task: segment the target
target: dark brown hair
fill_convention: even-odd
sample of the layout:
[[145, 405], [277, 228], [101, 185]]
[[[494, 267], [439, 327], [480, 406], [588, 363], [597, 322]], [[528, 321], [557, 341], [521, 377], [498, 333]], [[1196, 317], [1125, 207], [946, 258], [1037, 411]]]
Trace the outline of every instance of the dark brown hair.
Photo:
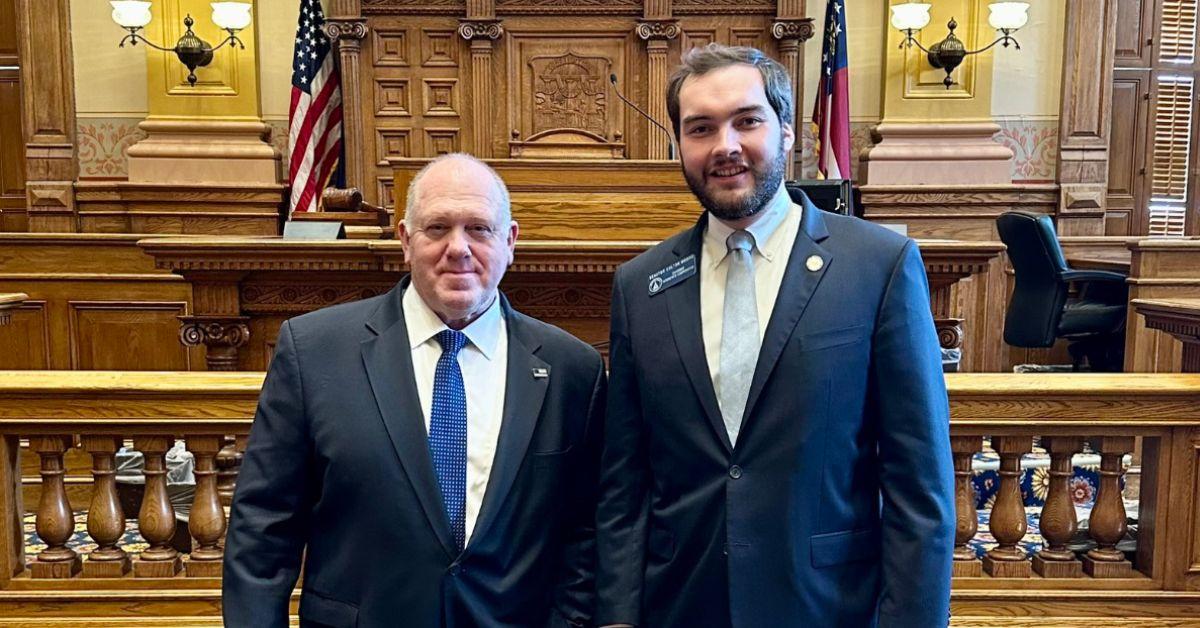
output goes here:
[[683, 54], [680, 67], [672, 74], [667, 85], [667, 107], [677, 141], [680, 136], [681, 128], [679, 95], [682, 84], [689, 77], [702, 75], [714, 70], [737, 64], [754, 66], [761, 74], [768, 102], [777, 115], [781, 124], [793, 125], [794, 115], [794, 102], [790, 76], [785, 67], [759, 50], [751, 47], [736, 47], [713, 43], [703, 47], [693, 48]]

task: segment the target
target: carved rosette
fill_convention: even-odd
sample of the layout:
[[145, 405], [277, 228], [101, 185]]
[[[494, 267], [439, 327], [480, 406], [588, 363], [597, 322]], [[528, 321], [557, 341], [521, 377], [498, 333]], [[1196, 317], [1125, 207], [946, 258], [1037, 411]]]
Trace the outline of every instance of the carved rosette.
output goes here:
[[504, 29], [500, 20], [460, 20], [458, 34], [465, 40], [470, 41], [478, 39], [497, 40], [503, 35]]
[[368, 31], [365, 19], [331, 19], [326, 22], [323, 28], [325, 35], [332, 40], [340, 40], [344, 41], [348, 40], [356, 42], [365, 38]]
[[238, 368], [238, 350], [249, 342], [250, 334], [248, 326], [249, 317], [241, 316], [179, 316], [181, 322], [180, 337], [181, 343], [186, 346], [204, 346], [206, 350], [206, 360], [209, 370], [218, 371], [232, 371]]
[[678, 38], [682, 31], [678, 22], [673, 20], [648, 20], [639, 22], [635, 30], [638, 37], [644, 41], [659, 40], [672, 40]]
[[778, 20], [773, 23], [771, 29], [772, 36], [778, 40], [793, 40], [797, 43], [803, 42], [811, 39], [814, 34], [813, 18], [806, 18], [797, 20]]

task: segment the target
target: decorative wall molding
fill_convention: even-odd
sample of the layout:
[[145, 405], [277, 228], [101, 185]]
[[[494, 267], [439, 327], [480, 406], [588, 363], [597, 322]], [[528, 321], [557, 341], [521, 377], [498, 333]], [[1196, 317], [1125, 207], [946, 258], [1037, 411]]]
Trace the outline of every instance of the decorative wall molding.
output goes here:
[[357, 282], [352, 285], [312, 285], [257, 283], [241, 286], [241, 303], [243, 311], [252, 312], [295, 313], [307, 312], [332, 305], [371, 298], [389, 290], [394, 286], [394, 282], [363, 284]]
[[732, 12], [743, 14], [767, 14], [774, 15], [777, 11], [777, 2], [773, 0], [673, 0], [671, 8], [673, 16], [726, 14]]
[[594, 318], [607, 319], [610, 314], [611, 287], [605, 286], [517, 286], [505, 292], [516, 308], [525, 313], [538, 318]]

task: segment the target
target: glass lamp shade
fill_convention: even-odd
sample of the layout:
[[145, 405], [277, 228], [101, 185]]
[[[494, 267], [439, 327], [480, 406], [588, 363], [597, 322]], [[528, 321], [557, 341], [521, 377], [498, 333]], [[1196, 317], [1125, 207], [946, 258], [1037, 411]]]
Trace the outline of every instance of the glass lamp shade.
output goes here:
[[109, 2], [113, 9], [111, 15], [112, 19], [123, 28], [140, 28], [146, 26], [152, 19], [150, 8], [152, 3], [148, 1], [138, 0], [116, 0]]
[[929, 13], [931, 7], [929, 3], [910, 2], [891, 6], [892, 15], [891, 20], [892, 26], [901, 31], [923, 29], [930, 21], [931, 17]]
[[211, 2], [212, 12], [212, 20], [218, 27], [228, 30], [239, 30], [248, 26], [251, 20], [251, 4], [243, 2]]
[[1029, 2], [994, 2], [989, 5], [990, 12], [989, 23], [995, 29], [1016, 30], [1022, 28], [1028, 21]]

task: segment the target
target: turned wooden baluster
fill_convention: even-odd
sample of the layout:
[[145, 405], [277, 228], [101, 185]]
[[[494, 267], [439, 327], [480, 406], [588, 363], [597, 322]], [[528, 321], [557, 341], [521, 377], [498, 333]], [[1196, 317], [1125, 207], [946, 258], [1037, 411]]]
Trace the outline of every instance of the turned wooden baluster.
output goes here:
[[140, 532], [150, 547], [142, 552], [134, 564], [135, 577], [171, 577], [176, 575], [182, 566], [179, 554], [170, 544], [176, 529], [176, 521], [174, 509], [169, 500], [166, 485], [166, 472], [165, 455], [172, 445], [172, 439], [168, 437], [135, 437], [135, 447], [144, 454], [145, 490], [138, 518]]
[[83, 577], [120, 578], [130, 570], [130, 561], [125, 551], [118, 547], [117, 543], [125, 532], [125, 516], [117, 494], [115, 478], [115, 453], [120, 449], [122, 442], [118, 436], [84, 436], [82, 440], [84, 448], [92, 457], [94, 484], [93, 496], [89, 508], [87, 523], [88, 533], [98, 546], [89, 555], [83, 566]]
[[218, 491], [221, 502], [226, 508], [231, 506], [236, 486], [236, 479], [243, 456], [242, 451], [238, 450], [236, 438], [232, 436], [224, 436], [222, 440], [223, 445], [216, 458], [216, 466], [218, 470]]
[[219, 436], [193, 436], [186, 439], [188, 450], [194, 454], [196, 487], [189, 517], [189, 531], [194, 540], [194, 546], [186, 566], [186, 575], [190, 577], [220, 577], [223, 549], [217, 545], [226, 531], [225, 512], [218, 493], [216, 459], [224, 440]]
[[40, 436], [30, 438], [30, 449], [40, 456], [41, 495], [36, 516], [36, 530], [38, 535], [47, 545], [32, 564], [32, 577], [37, 578], [47, 578], [62, 579], [71, 577], [79, 572], [81, 562], [77, 553], [65, 545], [74, 532], [74, 518], [64, 487], [64, 454], [73, 443], [70, 436]]
[[982, 564], [975, 552], [968, 544], [976, 535], [978, 528], [978, 515], [976, 507], [976, 497], [972, 481], [972, 461], [974, 454], [982, 449], [982, 436], [951, 436], [951, 443], [955, 472], [956, 531], [953, 568], [953, 577], [977, 577], [982, 575]]
[[1079, 437], [1043, 437], [1044, 447], [1051, 456], [1050, 479], [1046, 498], [1039, 521], [1040, 530], [1045, 542], [1043, 549], [1033, 558], [1033, 569], [1043, 577], [1066, 578], [1082, 577], [1082, 564], [1066, 546], [1075, 533], [1078, 526], [1073, 499], [1070, 492], [1069, 481], [1073, 474], [1073, 454], [1082, 449], [1083, 439]]
[[1123, 456], [1134, 449], [1134, 437], [1102, 437], [1091, 442], [1101, 454], [1101, 462], [1099, 486], [1094, 506], [1089, 519], [1089, 536], [1099, 544], [1097, 548], [1089, 551], [1082, 561], [1085, 573], [1096, 578], [1110, 578], [1131, 577], [1132, 565], [1115, 546], [1124, 537], [1127, 530], [1126, 513], [1124, 506], [1120, 481], [1123, 474], [1122, 463]]
[[1001, 458], [999, 473], [1001, 480], [990, 518], [990, 530], [999, 545], [988, 551], [983, 560], [984, 571], [995, 577], [1030, 577], [1030, 563], [1024, 551], [1016, 546], [1026, 534], [1028, 526], [1020, 490], [1020, 458], [1031, 451], [1031, 438], [1024, 436], [993, 437], [993, 446]]

